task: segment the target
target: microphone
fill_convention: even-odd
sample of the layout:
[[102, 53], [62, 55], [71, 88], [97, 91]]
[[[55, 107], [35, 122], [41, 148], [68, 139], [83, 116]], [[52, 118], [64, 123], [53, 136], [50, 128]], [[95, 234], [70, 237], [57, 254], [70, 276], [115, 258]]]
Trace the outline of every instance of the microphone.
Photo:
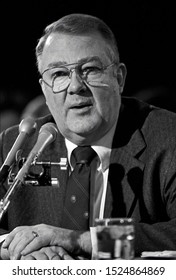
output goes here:
[[41, 127], [37, 141], [30, 153], [27, 159], [19, 171], [14, 180], [14, 181], [9, 188], [4, 197], [0, 202], [0, 222], [2, 218], [8, 207], [13, 196], [15, 192], [21, 185], [24, 181], [25, 178], [32, 163], [34, 163], [45, 148], [48, 145], [56, 139], [57, 133], [58, 131], [55, 124], [53, 123], [46, 123]]
[[45, 124], [40, 128], [39, 135], [36, 143], [31, 151], [22, 167], [16, 176], [14, 181], [19, 182], [23, 182], [26, 176], [31, 165], [31, 164], [35, 164], [36, 160], [46, 147], [48, 145], [55, 140], [57, 135], [58, 131], [55, 124], [50, 122]]
[[15, 160], [16, 155], [17, 151], [21, 148], [25, 141], [27, 137], [34, 133], [36, 129], [36, 123], [33, 118], [29, 117], [23, 119], [19, 125], [19, 134], [13, 145], [6, 158], [3, 164], [0, 169], [0, 183], [3, 183], [6, 179], [9, 173], [11, 166]]

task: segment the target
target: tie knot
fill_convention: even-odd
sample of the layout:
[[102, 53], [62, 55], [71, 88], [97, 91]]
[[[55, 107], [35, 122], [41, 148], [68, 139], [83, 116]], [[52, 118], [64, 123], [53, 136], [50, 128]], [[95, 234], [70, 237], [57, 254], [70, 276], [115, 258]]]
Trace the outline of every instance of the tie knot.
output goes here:
[[73, 150], [73, 155], [77, 165], [79, 163], [90, 164], [93, 159], [96, 155], [96, 152], [89, 146], [79, 146]]

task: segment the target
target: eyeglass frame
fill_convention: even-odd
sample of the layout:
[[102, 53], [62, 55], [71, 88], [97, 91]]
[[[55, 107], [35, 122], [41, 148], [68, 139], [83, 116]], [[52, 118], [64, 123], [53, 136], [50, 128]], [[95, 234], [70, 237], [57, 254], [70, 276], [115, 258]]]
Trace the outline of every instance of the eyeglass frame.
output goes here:
[[[42, 77], [40, 80], [44, 82], [45, 84], [51, 88], [54, 94], [57, 94], [65, 90], [69, 87], [71, 81], [73, 70], [76, 71], [78, 67], [79, 67], [91, 61], [85, 61], [87, 62], [78, 63], [80, 62], [76, 63], [65, 64], [58, 66], [54, 66], [46, 69], [41, 73], [41, 77]], [[70, 80], [69, 84], [63, 89], [57, 92], [53, 90], [54, 84], [54, 82], [56, 78], [55, 76], [52, 80], [52, 85], [48, 84], [43, 78], [43, 77], [44, 73], [48, 71], [60, 67], [61, 67], [65, 68], [68, 72], [69, 73], [68, 77]], [[102, 68], [99, 70], [103, 72], [102, 73], [108, 68], [114, 65], [117, 65], [118, 67], [118, 63], [116, 62], [111, 62], [110, 64], [106, 65], [106, 66], [102, 64]], [[83, 78], [77, 70], [77, 73], [82, 82], [85, 83], [91, 86], [87, 80], [87, 76], [89, 72], [86, 73], [84, 78]], [[72, 65], [76, 65], [76, 66], [70, 69], [65, 66], [70, 66]]]

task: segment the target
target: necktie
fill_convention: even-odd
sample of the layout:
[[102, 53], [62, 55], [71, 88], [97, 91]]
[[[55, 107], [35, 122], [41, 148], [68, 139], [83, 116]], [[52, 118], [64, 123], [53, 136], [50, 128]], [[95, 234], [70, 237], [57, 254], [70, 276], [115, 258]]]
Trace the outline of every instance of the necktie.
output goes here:
[[68, 180], [66, 193], [64, 209], [62, 227], [77, 230], [89, 230], [90, 196], [90, 187], [91, 167], [91, 163], [93, 163], [93, 159], [97, 155], [95, 151], [89, 146], [80, 147], [78, 146], [73, 152], [72, 154], [75, 160], [75, 166]]

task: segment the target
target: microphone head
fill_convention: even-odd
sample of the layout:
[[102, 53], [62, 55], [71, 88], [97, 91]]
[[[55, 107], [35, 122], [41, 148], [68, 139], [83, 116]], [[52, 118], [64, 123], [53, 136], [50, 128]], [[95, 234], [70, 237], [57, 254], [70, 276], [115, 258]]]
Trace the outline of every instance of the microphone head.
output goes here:
[[20, 133], [23, 132], [29, 135], [33, 134], [35, 131], [37, 127], [37, 125], [35, 121], [32, 117], [28, 117], [24, 119], [23, 119], [19, 125], [19, 131]]
[[58, 130], [55, 124], [51, 122], [49, 122], [45, 124], [40, 128], [39, 134], [44, 133], [52, 135], [52, 141], [53, 141], [55, 140], [57, 136]]

